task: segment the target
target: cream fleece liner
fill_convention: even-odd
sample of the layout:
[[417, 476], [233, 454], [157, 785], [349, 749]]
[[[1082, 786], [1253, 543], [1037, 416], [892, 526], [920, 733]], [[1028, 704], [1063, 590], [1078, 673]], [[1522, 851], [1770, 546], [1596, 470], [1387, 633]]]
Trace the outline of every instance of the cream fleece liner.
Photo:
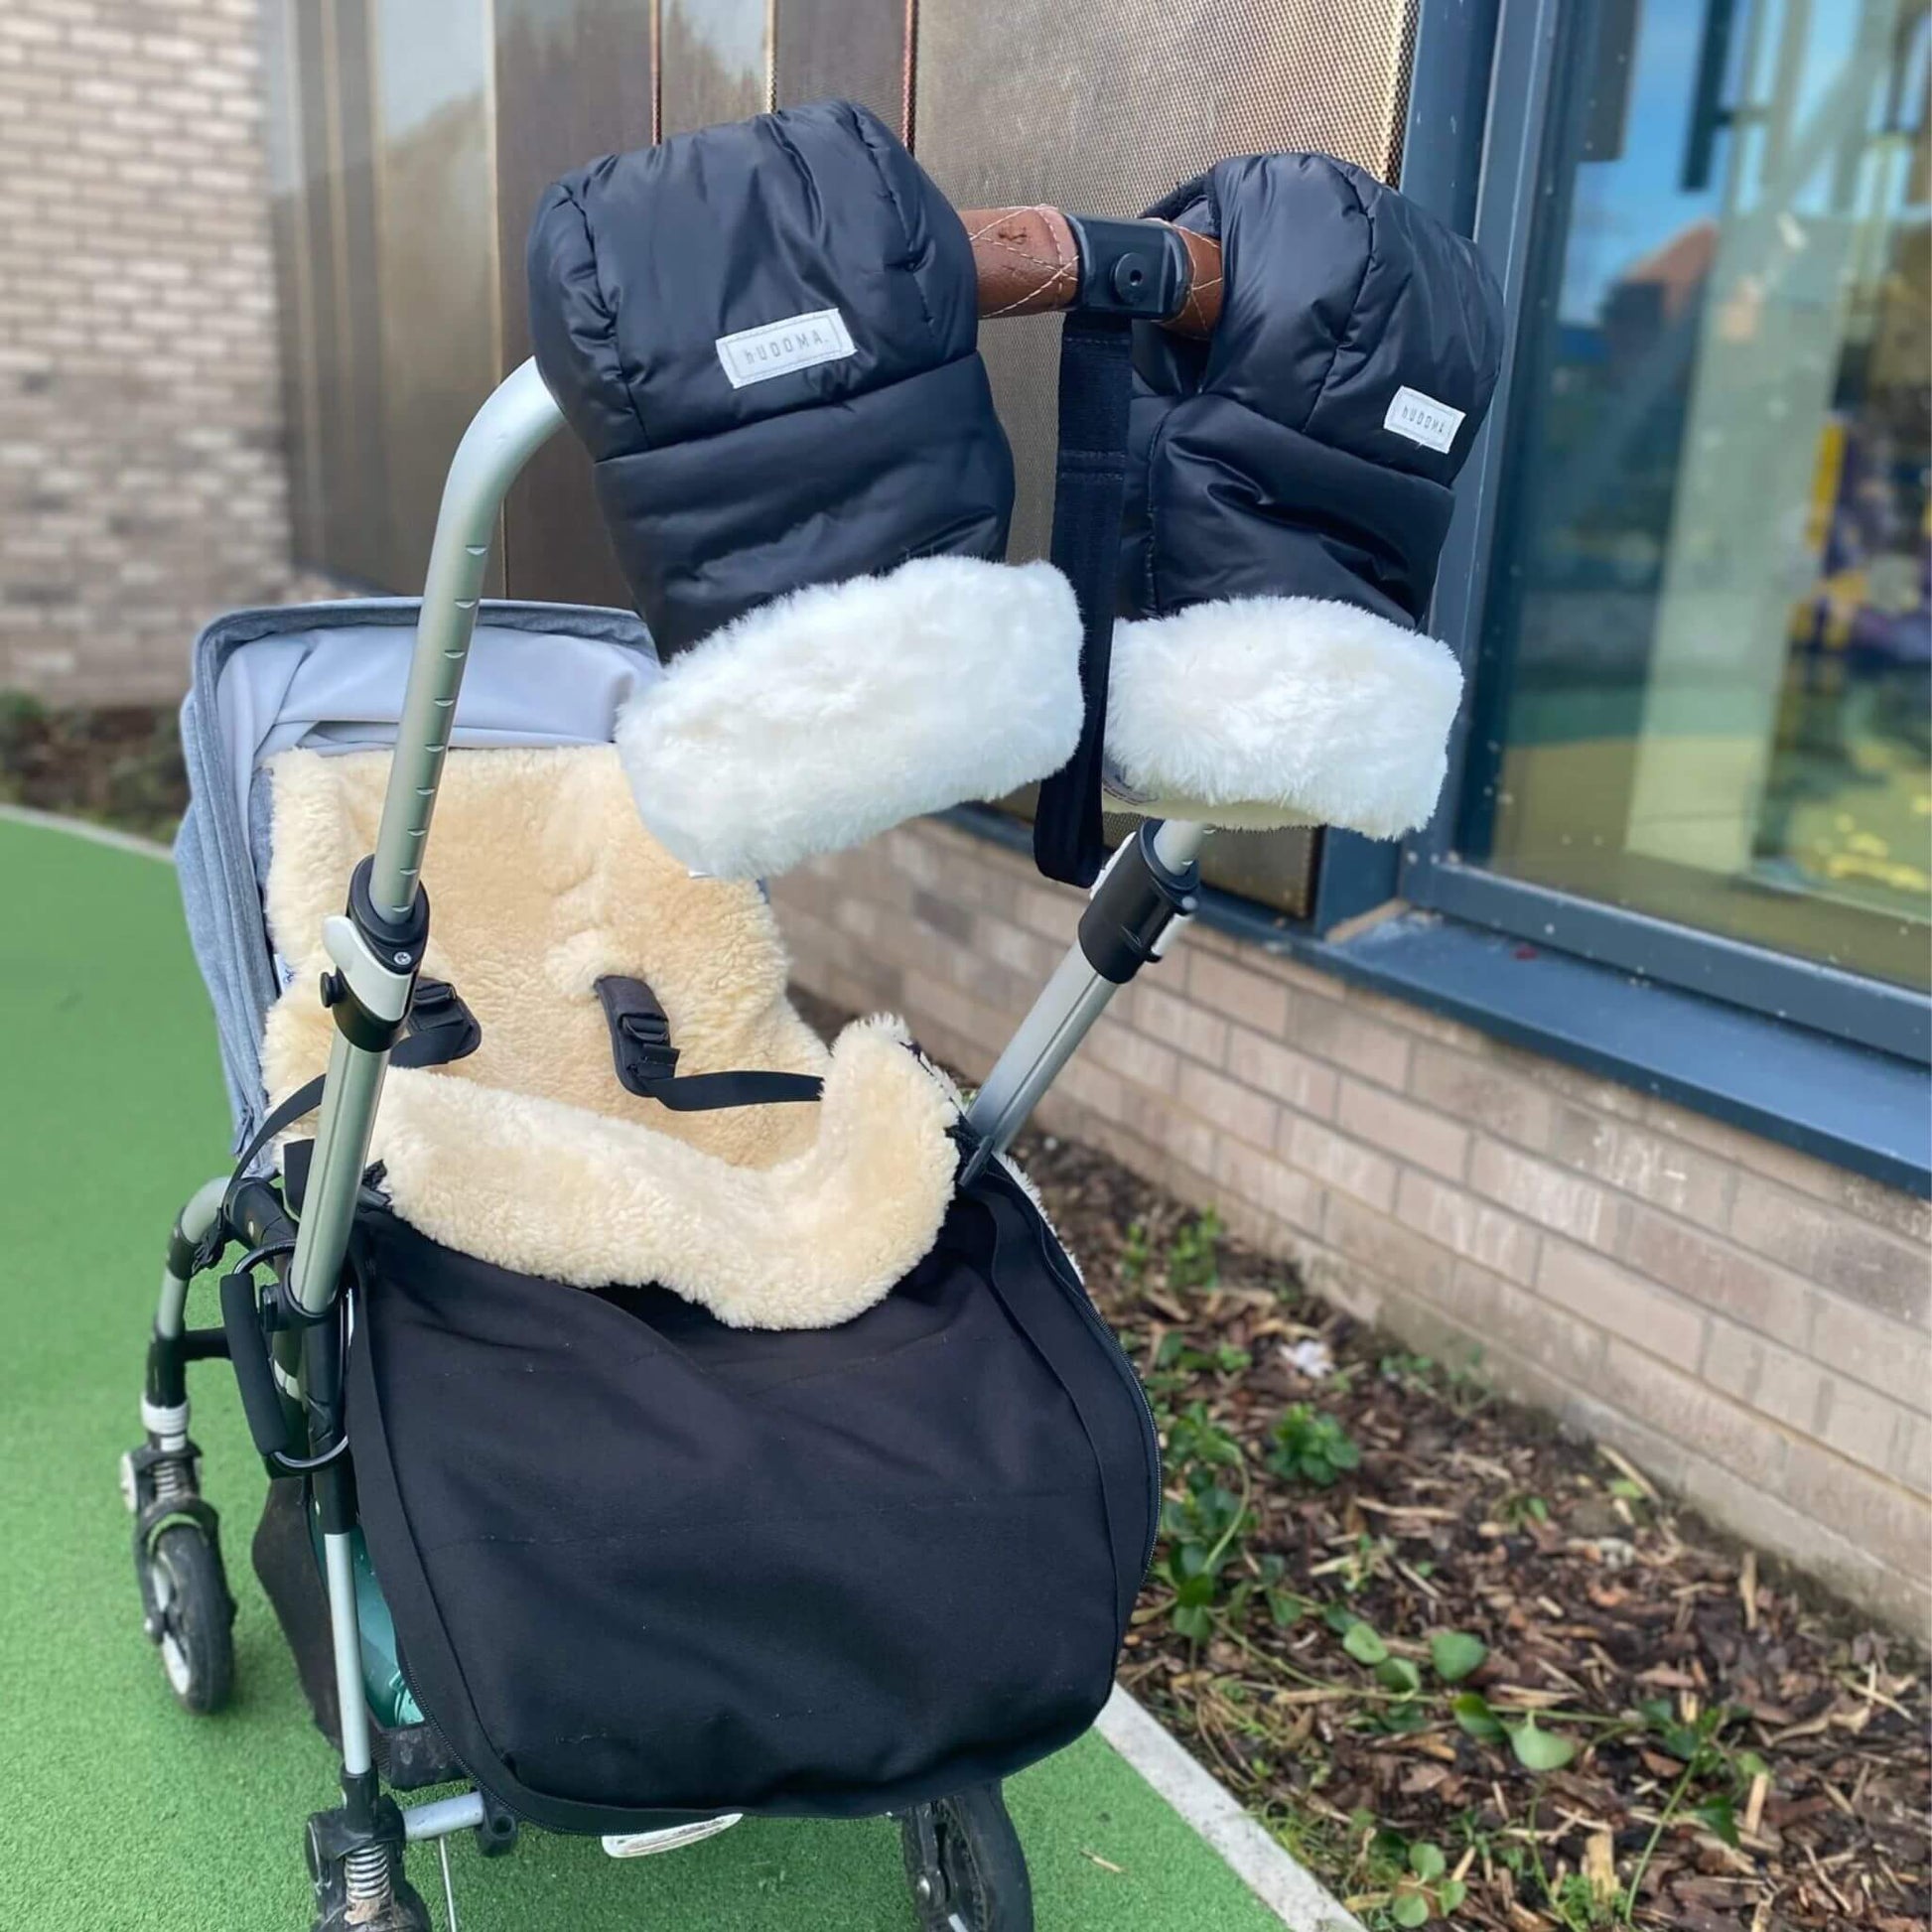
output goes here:
[[885, 575], [805, 588], [745, 615], [677, 656], [627, 703], [615, 732], [639, 814], [652, 836], [693, 869], [723, 878], [753, 878], [783, 873], [814, 854], [847, 849], [906, 819], [971, 800], [996, 797], [1058, 769], [1076, 748], [1082, 717], [1079, 609], [1067, 581], [1047, 562], [1009, 566], [972, 558], [914, 558]]
[[1328, 823], [1381, 839], [1398, 836], [1432, 817], [1445, 775], [1447, 740], [1461, 697], [1460, 668], [1445, 644], [1351, 604], [1304, 598], [1251, 597], [1195, 606], [1170, 617], [1117, 623], [1113, 637], [1106, 738], [1111, 788], [1121, 803], [1148, 816], [1191, 819], [1238, 830]]
[[[930, 1249], [953, 1189], [955, 1104], [890, 1020], [854, 1023], [828, 1051], [785, 1000], [786, 959], [773, 917], [755, 884], [694, 880], [639, 827], [614, 748], [454, 751], [447, 759], [425, 871], [433, 917], [425, 972], [453, 982], [483, 1028], [479, 1051], [448, 1067], [389, 1072], [370, 1145], [397, 1214], [435, 1240], [497, 1265], [583, 1287], [659, 1282], [740, 1327], [835, 1325], [876, 1302]], [[289, 752], [273, 761], [273, 854], [266, 893], [270, 936], [295, 975], [267, 1019], [263, 1078], [276, 1101], [324, 1068], [335, 1029], [317, 996], [323, 919], [340, 910], [350, 867], [373, 844], [388, 755]], [[826, 1083], [822, 1102], [678, 1115], [619, 1084], [595, 979], [613, 973], [646, 979], [664, 1005], [683, 1073], [759, 1067], [816, 1075]]]

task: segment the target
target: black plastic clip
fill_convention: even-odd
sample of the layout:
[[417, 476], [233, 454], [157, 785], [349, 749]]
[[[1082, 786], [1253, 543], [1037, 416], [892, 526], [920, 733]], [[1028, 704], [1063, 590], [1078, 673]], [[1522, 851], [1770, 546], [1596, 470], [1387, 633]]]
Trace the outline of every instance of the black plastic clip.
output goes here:
[[1183, 240], [1170, 224], [1154, 220], [1069, 216], [1080, 263], [1080, 292], [1076, 307], [1080, 313], [1162, 322], [1175, 315], [1186, 303], [1192, 268]]
[[652, 1097], [660, 1086], [675, 1075], [680, 1052], [671, 1044], [668, 1018], [650, 987], [641, 980], [613, 975], [601, 977], [595, 984], [611, 1032], [615, 1069], [622, 1087], [641, 1097]]

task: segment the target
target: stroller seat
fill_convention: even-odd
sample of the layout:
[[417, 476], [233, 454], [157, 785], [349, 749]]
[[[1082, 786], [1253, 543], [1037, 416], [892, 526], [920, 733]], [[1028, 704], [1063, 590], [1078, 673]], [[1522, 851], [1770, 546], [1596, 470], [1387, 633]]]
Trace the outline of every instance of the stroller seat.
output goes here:
[[[877, 1302], [931, 1249], [953, 1189], [957, 1101], [891, 1019], [853, 1023], [829, 1050], [788, 1004], [784, 945], [757, 885], [693, 878], [641, 828], [612, 746], [458, 750], [448, 757], [425, 878], [436, 911], [425, 971], [452, 984], [483, 1027], [478, 1050], [450, 1066], [391, 1069], [370, 1148], [396, 1215], [440, 1244], [500, 1267], [584, 1288], [660, 1283], [734, 1326], [805, 1328], [837, 1324]], [[272, 940], [291, 977], [267, 1019], [262, 1057], [265, 1084], [277, 1101], [324, 1069], [335, 1028], [317, 993], [324, 919], [341, 908], [342, 879], [374, 839], [389, 756], [295, 750], [272, 760], [273, 828], [265, 906]], [[663, 1008], [681, 1075], [750, 1068], [822, 1078], [822, 1100], [681, 1113], [621, 1085], [598, 982], [609, 975], [646, 982]]]

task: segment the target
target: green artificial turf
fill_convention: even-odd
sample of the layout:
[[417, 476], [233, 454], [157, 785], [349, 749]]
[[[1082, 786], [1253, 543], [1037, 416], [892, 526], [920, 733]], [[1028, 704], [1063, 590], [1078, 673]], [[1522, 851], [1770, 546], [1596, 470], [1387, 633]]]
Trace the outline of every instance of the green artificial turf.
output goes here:
[[[333, 1802], [333, 1756], [314, 1729], [245, 1553], [263, 1486], [223, 1365], [196, 1368], [194, 1434], [206, 1452], [206, 1489], [223, 1515], [230, 1585], [237, 1598], [237, 1697], [220, 1717], [197, 1720], [177, 1708], [141, 1630], [115, 1460], [137, 1442], [142, 1355], [168, 1227], [186, 1195], [224, 1165], [227, 1123], [208, 1009], [187, 945], [171, 867], [57, 830], [0, 820], [0, 1928], [20, 1932], [295, 1932], [310, 1922], [300, 1846], [305, 1815]], [[753, 1821], [686, 1852], [618, 1863], [592, 1843], [528, 1833], [512, 1858], [483, 1862], [467, 1835], [452, 1847], [458, 1903], [467, 1930], [864, 1932], [912, 1924], [892, 1825]], [[1030, 1854], [1040, 1932], [1232, 1932], [1278, 1924], [1195, 1835], [1096, 1736], [1014, 1780], [1009, 1801]], [[412, 1853], [411, 1872], [444, 1922], [434, 1854]], [[205, 1279], [191, 1302], [191, 1321], [214, 1320], [212, 1283]]]

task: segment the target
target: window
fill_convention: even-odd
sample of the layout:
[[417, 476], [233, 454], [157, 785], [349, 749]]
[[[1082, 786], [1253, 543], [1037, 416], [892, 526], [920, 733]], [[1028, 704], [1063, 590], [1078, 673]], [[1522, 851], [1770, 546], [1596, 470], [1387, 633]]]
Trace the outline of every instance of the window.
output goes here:
[[1871, 1012], [1932, 986], [1932, 262], [1925, 100], [1931, 24], [1919, 0], [1710, 0], [1691, 8], [1596, 0], [1564, 9], [1541, 75], [1543, 123], [1505, 190], [1529, 236], [1511, 301], [1516, 328], [1510, 388], [1489, 475], [1494, 506], [1458, 809], [1424, 858], [1415, 896], [1562, 945], [1586, 928], [1593, 955], [1697, 984], [1683, 928], [1762, 952], [1756, 967], [1712, 978], [1712, 991], [1892, 1044], [1897, 1031], [1819, 1019], [1786, 962], [1809, 962], [1870, 984]]

